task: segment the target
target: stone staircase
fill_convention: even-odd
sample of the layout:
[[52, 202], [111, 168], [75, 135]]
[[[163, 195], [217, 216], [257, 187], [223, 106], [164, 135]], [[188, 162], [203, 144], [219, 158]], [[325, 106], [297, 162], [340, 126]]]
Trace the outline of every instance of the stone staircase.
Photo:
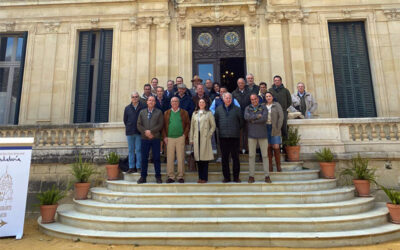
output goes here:
[[[112, 244], [210, 246], [237, 246], [326, 247], [374, 244], [400, 238], [400, 225], [388, 223], [388, 211], [384, 203], [375, 202], [374, 197], [360, 198], [354, 196], [354, 187], [336, 187], [336, 180], [328, 179], [319, 179], [319, 170], [302, 169], [302, 162], [291, 163], [283, 162], [283, 173], [271, 172], [272, 184], [264, 183], [261, 162], [256, 165], [256, 183], [247, 184], [248, 164], [241, 162], [241, 178], [244, 183], [222, 183], [221, 164], [211, 163], [209, 169], [209, 184], [197, 184], [197, 172], [185, 172], [185, 183], [155, 184], [154, 173], [150, 172], [146, 184], [136, 185], [136, 180], [140, 177], [138, 173], [124, 175], [124, 180], [108, 181], [106, 187], [91, 188], [91, 200], [74, 200], [74, 204], [61, 205], [58, 210], [57, 222], [52, 224], [41, 224], [38, 218], [41, 231], [52, 236], [97, 243]], [[164, 172], [162, 177], [165, 183], [166, 177]]]

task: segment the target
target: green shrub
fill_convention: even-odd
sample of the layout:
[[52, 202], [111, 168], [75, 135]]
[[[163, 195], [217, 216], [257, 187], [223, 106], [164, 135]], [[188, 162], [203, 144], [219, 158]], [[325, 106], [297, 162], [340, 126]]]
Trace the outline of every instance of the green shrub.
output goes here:
[[298, 128], [289, 127], [288, 132], [288, 137], [285, 141], [284, 144], [288, 146], [295, 146], [299, 145], [299, 142], [301, 137], [298, 133]]
[[118, 164], [119, 162], [119, 156], [118, 154], [114, 152], [110, 152], [105, 158], [108, 164], [113, 165]]
[[320, 150], [315, 152], [317, 158], [319, 162], [332, 162], [334, 158], [332, 151], [331, 152], [330, 148], [324, 148]]
[[390, 200], [393, 205], [399, 205], [400, 203], [400, 191], [397, 191], [393, 189], [388, 189], [383, 186], [379, 185], [379, 186], [386, 194]]
[[46, 191], [42, 192], [37, 195], [38, 201], [39, 199], [39, 205], [54, 205], [58, 203], [58, 201], [66, 197], [66, 192], [64, 191], [62, 191], [54, 185], [53, 184], [52, 188]]
[[88, 182], [90, 177], [95, 173], [95, 170], [93, 166], [87, 161], [83, 161], [82, 159], [82, 155], [80, 153], [79, 155], [76, 159], [75, 163], [73, 163], [72, 168], [72, 173], [76, 179], [76, 182], [81, 183], [86, 183]]
[[358, 153], [357, 157], [353, 157], [352, 160], [352, 166], [349, 168], [344, 169], [341, 173], [341, 175], [346, 176], [350, 176], [354, 179], [359, 180], [367, 180], [371, 182], [375, 182], [375, 169], [369, 169], [368, 166], [368, 159], [364, 158], [362, 158]]

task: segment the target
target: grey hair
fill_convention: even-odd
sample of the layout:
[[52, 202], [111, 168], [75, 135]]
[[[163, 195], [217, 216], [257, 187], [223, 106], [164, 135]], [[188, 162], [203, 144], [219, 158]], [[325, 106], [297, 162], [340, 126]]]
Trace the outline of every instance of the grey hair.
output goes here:
[[249, 73], [246, 75], [246, 79], [248, 76], [253, 76], [253, 77], [255, 76], [251, 73]]
[[224, 100], [225, 96], [229, 95], [232, 99], [232, 94], [228, 92], [227, 92], [225, 93], [224, 93], [222, 97], [223, 97]]
[[298, 82], [296, 86], [299, 86], [297, 85], [301, 84], [305, 87], [304, 88], [306, 87], [304, 83], [300, 81], [301, 82]]
[[134, 91], [131, 93], [131, 97], [136, 94], [140, 96], [138, 92], [137, 91]]
[[171, 98], [170, 102], [172, 103], [172, 100], [177, 99], [178, 103], [180, 102], [179, 98], [175, 96]]
[[246, 82], [244, 78], [240, 78], [236, 81], [239, 82], [239, 80], [241, 80], [245, 82]]

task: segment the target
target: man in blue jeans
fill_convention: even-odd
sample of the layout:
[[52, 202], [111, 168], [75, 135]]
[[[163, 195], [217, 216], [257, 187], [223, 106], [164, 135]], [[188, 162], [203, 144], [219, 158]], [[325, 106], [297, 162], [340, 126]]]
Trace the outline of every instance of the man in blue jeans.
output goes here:
[[142, 163], [141, 176], [137, 183], [139, 184], [146, 183], [148, 164], [148, 160], [150, 148], [152, 149], [153, 155], [153, 159], [155, 171], [155, 177], [158, 184], [162, 183], [161, 176], [160, 151], [160, 145], [161, 131], [163, 127], [163, 115], [161, 111], [155, 107], [156, 101], [154, 96], [150, 96], [147, 100], [147, 107], [140, 112], [137, 123], [137, 127], [141, 135], [141, 153]]
[[137, 128], [137, 122], [140, 111], [147, 106], [139, 101], [140, 97], [138, 92], [135, 91], [131, 93], [131, 103], [125, 107], [123, 120], [126, 128], [126, 134], [128, 143], [129, 155], [129, 169], [126, 173], [132, 173], [136, 172], [141, 169], [141, 136], [139, 131]]

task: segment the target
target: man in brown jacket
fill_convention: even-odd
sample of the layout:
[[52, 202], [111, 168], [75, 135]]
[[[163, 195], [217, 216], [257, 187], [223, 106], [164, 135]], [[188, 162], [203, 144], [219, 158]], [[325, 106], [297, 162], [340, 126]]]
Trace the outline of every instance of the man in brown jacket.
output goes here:
[[164, 125], [162, 133], [165, 143], [167, 147], [167, 174], [168, 178], [166, 182], [171, 183], [175, 182], [175, 174], [174, 170], [175, 152], [177, 156], [178, 169], [177, 178], [179, 183], [184, 183], [184, 157], [185, 157], [184, 153], [185, 143], [188, 137], [190, 127], [190, 123], [189, 116], [187, 111], [179, 108], [179, 98], [173, 97], [171, 100], [171, 109], [167, 110], [164, 114]]
[[161, 176], [160, 149], [160, 141], [161, 131], [163, 127], [163, 115], [161, 111], [155, 107], [156, 102], [154, 96], [149, 96], [147, 100], [147, 108], [141, 110], [137, 122], [137, 128], [141, 134], [141, 149], [142, 165], [141, 176], [137, 183], [139, 184], [146, 183], [147, 172], [148, 166], [148, 160], [150, 148], [152, 149], [154, 166], [155, 170], [155, 177], [158, 184], [162, 183]]

